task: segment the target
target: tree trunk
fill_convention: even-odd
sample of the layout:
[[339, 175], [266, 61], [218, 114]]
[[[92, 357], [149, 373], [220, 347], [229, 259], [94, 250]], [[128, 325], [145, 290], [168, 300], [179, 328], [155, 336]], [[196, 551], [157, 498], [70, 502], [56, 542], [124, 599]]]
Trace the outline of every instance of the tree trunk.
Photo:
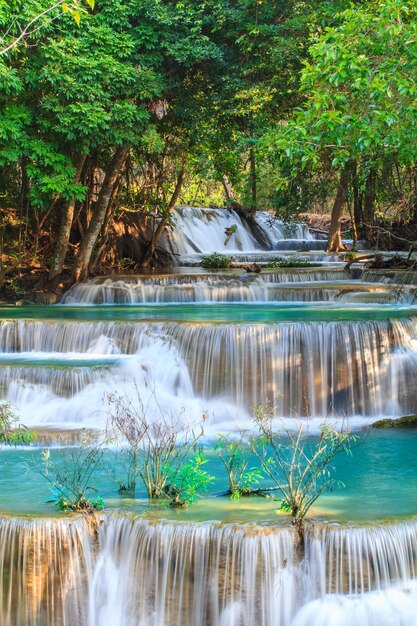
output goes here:
[[74, 282], [87, 279], [90, 262], [94, 247], [105, 219], [108, 207], [112, 197], [114, 187], [123, 168], [129, 149], [127, 146], [123, 145], [117, 149], [106, 172], [92, 216], [91, 220], [83, 238], [75, 262], [73, 277]]
[[21, 164], [21, 192], [20, 209], [19, 232], [19, 255], [23, 255], [26, 247], [26, 241], [28, 225], [29, 207], [30, 202], [29, 198], [30, 186], [30, 181], [27, 172], [27, 164], [28, 160], [27, 157], [23, 157]]
[[249, 212], [250, 216], [254, 216], [256, 212], [257, 208], [257, 177], [256, 164], [255, 153], [252, 147], [250, 150], [249, 163], [250, 161], [250, 170], [251, 192], [251, 206]]
[[233, 190], [227, 177], [223, 175], [222, 182], [225, 193], [226, 203], [230, 205], [234, 203], [234, 197]]
[[121, 176], [119, 176], [114, 186], [110, 202], [109, 203], [105, 219], [101, 231], [101, 236], [97, 251], [91, 263], [91, 267], [92, 269], [100, 265], [104, 260], [106, 255], [109, 238], [110, 227], [112, 223], [114, 212], [116, 205], [116, 200], [120, 187]]
[[337, 252], [343, 249], [341, 233], [341, 223], [344, 207], [347, 200], [347, 196], [349, 179], [349, 169], [347, 164], [340, 174], [340, 178], [334, 203], [332, 210], [331, 221], [327, 246], [326, 251], [329, 252]]
[[364, 213], [365, 235], [368, 241], [372, 240], [373, 234], [374, 208], [374, 185], [375, 173], [373, 169], [371, 169], [368, 174], [366, 178], [365, 184], [364, 205]]
[[[66, 202], [62, 208], [61, 213], [61, 218], [55, 254], [49, 273], [49, 279], [52, 280], [62, 273], [64, 263], [67, 252], [74, 216], [75, 204], [75, 197], [72, 197], [70, 201]], [[74, 183], [79, 183], [86, 158], [86, 155], [80, 155], [77, 160], [76, 167], [76, 174], [74, 179]]]
[[355, 162], [352, 167], [352, 175], [353, 197], [353, 210], [349, 209], [352, 224], [353, 242], [352, 251], [357, 251], [358, 247], [358, 243], [360, 231], [360, 227], [362, 220], [362, 199], [359, 187], [358, 186], [357, 169], [357, 165]]
[[177, 178], [176, 185], [169, 204], [168, 209], [167, 216], [160, 220], [157, 227], [152, 236], [152, 238], [143, 256], [141, 263], [141, 267], [147, 267], [151, 260], [155, 251], [157, 243], [176, 205], [185, 177], [185, 163], [183, 163]]

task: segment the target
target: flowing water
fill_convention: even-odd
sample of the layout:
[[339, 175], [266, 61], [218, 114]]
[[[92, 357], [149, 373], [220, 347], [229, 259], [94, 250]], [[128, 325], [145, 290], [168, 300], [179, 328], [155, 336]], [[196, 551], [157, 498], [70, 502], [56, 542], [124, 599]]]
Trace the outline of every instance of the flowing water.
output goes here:
[[269, 400], [277, 417], [305, 416], [324, 419], [331, 416], [373, 418], [413, 413], [417, 400], [417, 392], [414, 382], [417, 371], [417, 318], [411, 318], [374, 321], [324, 321], [263, 323], [211, 323], [78, 321], [6, 320], [0, 325], [0, 350], [3, 366], [0, 370], [0, 379], [5, 398], [17, 406], [26, 425], [81, 426], [102, 426], [103, 415], [98, 410], [102, 405], [105, 393], [118, 391], [133, 399], [137, 388], [147, 398], [153, 395], [158, 399], [156, 406], [172, 413], [208, 416], [207, 428], [214, 430], [231, 416], [243, 423], [250, 409]]
[[1, 622], [5, 626], [81, 626], [87, 623], [92, 626], [162, 626], [301, 626], [313, 624], [414, 625], [416, 596], [415, 589], [417, 525], [413, 522], [367, 529], [318, 529], [306, 535], [305, 559], [295, 550], [292, 530], [230, 525], [154, 523], [111, 517], [97, 520], [90, 525], [84, 520], [44, 520], [36, 521], [2, 520], [0, 524]]
[[[251, 427], [252, 408], [268, 401], [278, 421], [291, 430], [303, 419], [314, 435], [325, 419], [359, 428], [382, 417], [417, 413], [417, 323], [414, 278], [371, 272], [347, 274], [337, 256], [324, 254], [325, 241], [315, 238], [304, 224], [287, 225], [260, 212], [251, 228], [234, 210], [183, 208], [174, 215], [176, 226], [160, 244], [175, 255], [179, 267], [171, 274], [97, 278], [72, 288], [57, 306], [0, 307], [0, 396], [15, 406], [25, 426], [56, 428], [56, 438], [67, 429], [102, 428], [106, 421], [106, 394], [118, 393], [145, 405], [152, 416], [192, 422], [205, 417], [205, 441], [212, 442], [221, 433]], [[417, 626], [417, 525], [416, 521], [417, 471], [414, 433], [392, 431], [370, 434], [351, 457], [339, 457], [335, 463], [336, 476], [347, 487], [321, 496], [313, 510], [315, 525], [306, 529], [304, 553], [299, 550], [287, 516], [276, 517], [274, 501], [243, 498], [239, 503], [215, 497], [213, 492], [185, 512], [149, 505], [142, 494], [130, 499], [119, 497], [108, 469], [101, 468], [96, 476], [97, 486], [106, 499], [109, 513], [95, 519], [65, 517], [53, 520], [47, 487], [35, 469], [41, 467], [41, 449], [4, 450], [0, 459], [1, 511], [21, 518], [0, 518], [0, 626]], [[260, 266], [277, 257], [314, 260], [319, 266], [276, 270], [263, 268], [260, 274], [247, 274], [241, 269], [209, 271], [191, 267], [216, 250], [242, 263], [255, 262]], [[206, 448], [209, 469], [218, 478], [217, 489], [226, 488], [210, 447]], [[104, 459], [114, 473], [118, 461], [114, 450], [107, 450]], [[51, 450], [64, 463], [66, 450]]]
[[76, 285], [64, 296], [62, 303], [67, 305], [126, 304], [202, 303], [265, 302], [331, 302], [335, 301], [352, 302], [359, 301], [388, 303], [396, 300], [413, 304], [415, 297], [415, 288], [404, 288], [399, 298], [393, 289], [387, 289], [386, 283], [366, 282], [352, 279], [345, 273], [343, 268], [328, 268], [293, 271], [266, 271], [258, 275], [250, 274], [201, 274], [164, 276], [160, 277], [139, 276], [96, 279]]
[[[305, 242], [315, 241], [305, 224], [286, 224], [272, 217], [266, 213], [258, 212], [256, 216], [256, 229], [252, 230], [246, 221], [234, 210], [184, 207], [177, 209], [174, 215], [175, 226], [166, 239], [166, 245], [176, 254], [186, 257], [196, 253], [210, 254], [215, 251], [221, 252], [225, 247], [229, 253], [258, 251], [276, 249], [280, 249], [280, 244], [287, 245], [292, 241], [292, 246], [283, 249], [299, 250]], [[236, 227], [235, 231], [231, 236], [229, 242], [225, 245], [226, 235], [225, 231], [232, 227]], [[324, 249], [322, 244], [319, 249]]]

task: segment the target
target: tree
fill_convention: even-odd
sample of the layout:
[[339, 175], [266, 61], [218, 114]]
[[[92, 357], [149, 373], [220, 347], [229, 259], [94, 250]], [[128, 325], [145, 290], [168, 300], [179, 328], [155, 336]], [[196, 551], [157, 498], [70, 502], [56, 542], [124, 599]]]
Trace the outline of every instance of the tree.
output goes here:
[[[14, 49], [21, 43], [23, 43], [43, 27], [59, 17], [59, 10], [69, 14], [73, 17], [75, 22], [79, 25], [81, 20], [81, 16], [85, 11], [82, 0], [74, 0], [70, 1], [59, 0], [49, 4], [42, 8], [39, 7], [39, 3], [27, 2], [22, 7], [22, 13], [18, 22], [17, 19], [10, 23], [5, 33], [0, 33], [0, 56], [6, 55]], [[95, 0], [85, 0], [86, 4], [93, 10], [95, 5]], [[27, 23], [23, 28], [18, 25], [22, 18], [27, 19]], [[4, 8], [0, 4], [0, 11]]]
[[280, 153], [282, 162], [291, 162], [293, 176], [301, 170], [331, 168], [339, 178], [328, 246], [329, 251], [340, 249], [340, 215], [347, 196], [348, 182], [362, 189], [366, 197], [366, 226], [370, 226], [373, 218], [373, 196], [370, 185], [375, 171], [388, 158], [402, 165], [414, 166], [417, 158], [417, 147], [408, 139], [416, 133], [417, 118], [415, 77], [417, 68], [417, 9], [415, 3], [407, 0], [382, 0], [344, 11], [339, 26], [326, 29], [310, 49], [311, 60], [306, 63], [301, 75], [301, 92], [306, 101], [288, 124], [279, 126], [267, 138]]

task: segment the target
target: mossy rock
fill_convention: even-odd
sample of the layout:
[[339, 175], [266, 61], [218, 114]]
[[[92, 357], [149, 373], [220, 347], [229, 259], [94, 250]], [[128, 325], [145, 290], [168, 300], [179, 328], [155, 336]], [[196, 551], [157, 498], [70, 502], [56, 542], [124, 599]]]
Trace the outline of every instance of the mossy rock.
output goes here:
[[396, 419], [392, 419], [388, 418], [384, 419], [374, 422], [370, 427], [378, 429], [397, 428], [417, 428], [417, 415], [408, 415]]

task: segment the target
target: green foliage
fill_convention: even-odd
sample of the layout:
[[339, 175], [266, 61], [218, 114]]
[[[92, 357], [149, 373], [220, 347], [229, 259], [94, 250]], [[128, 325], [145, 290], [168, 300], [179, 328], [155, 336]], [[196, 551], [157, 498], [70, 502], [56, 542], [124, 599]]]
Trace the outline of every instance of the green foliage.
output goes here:
[[247, 495], [253, 490], [253, 486], [259, 484], [263, 476], [261, 469], [251, 466], [251, 448], [245, 443], [246, 433], [241, 433], [236, 439], [229, 435], [219, 435], [214, 449], [222, 462], [225, 468], [228, 478], [230, 494], [233, 500], [237, 500], [243, 495]]
[[305, 424], [300, 424], [296, 433], [285, 429], [278, 430], [270, 411], [264, 411], [261, 406], [256, 413], [254, 418], [261, 434], [251, 442], [253, 452], [257, 457], [265, 474], [269, 477], [282, 495], [279, 510], [289, 512], [300, 528], [311, 507], [323, 492], [344, 485], [333, 477], [334, 470], [333, 459], [341, 453], [351, 454], [352, 446], [360, 440], [348, 430], [338, 431], [326, 425], [322, 426], [320, 435], [316, 439], [310, 435]]
[[51, 502], [61, 511], [69, 510], [90, 513], [104, 508], [104, 500], [98, 496], [92, 482], [95, 474], [101, 462], [103, 454], [103, 444], [87, 441], [79, 448], [70, 448], [62, 450], [60, 454], [54, 454], [48, 449], [43, 450], [41, 455], [42, 461], [41, 466], [34, 460], [31, 465], [31, 469], [36, 471], [49, 483], [53, 496]]
[[367, 3], [360, 7], [353, 7], [342, 13], [337, 27], [327, 28], [310, 49], [310, 61], [305, 63], [301, 76], [301, 93], [306, 101], [286, 126], [280, 126], [267, 134], [265, 150], [278, 150], [284, 163], [290, 161], [293, 167], [292, 175], [322, 166], [340, 170], [353, 160], [362, 167], [364, 179], [372, 166], [380, 164], [383, 158], [396, 156], [400, 163], [409, 164], [416, 162], [417, 154], [415, 146], [409, 139], [415, 132], [417, 121], [415, 74], [417, 70], [417, 8], [414, 2], [403, 0], [384, 0]]
[[[108, 438], [117, 443], [127, 443], [128, 447], [123, 464], [125, 475], [116, 477], [120, 491], [135, 492], [137, 480], [141, 480], [150, 499], [155, 499], [168, 497], [176, 480], [176, 476], [186, 464], [190, 455], [196, 448], [198, 442], [204, 433], [202, 424], [183, 424], [181, 419], [165, 415], [161, 409], [158, 416], [148, 415], [148, 402], [145, 403], [137, 390], [134, 402], [118, 394], [109, 394], [108, 399], [109, 406], [107, 432]], [[155, 396], [156, 407], [159, 402]]]
[[293, 258], [278, 257], [276, 258], [270, 259], [267, 265], [268, 268], [292, 268], [315, 267], [319, 267], [319, 264], [315, 264], [303, 259]]
[[210, 269], [224, 269], [230, 267], [233, 261], [233, 257], [229, 257], [220, 253], [214, 252], [210, 255], [202, 258], [201, 264], [203, 268]]
[[14, 3], [8, 3], [13, 7], [12, 11], [8, 10], [7, 3], [1, 0], [0, 5], [0, 23], [2, 26], [5, 20], [9, 20], [8, 27], [5, 33], [0, 33], [0, 56], [4, 56], [14, 52], [16, 48], [23, 44], [35, 33], [42, 29], [47, 27], [55, 20], [60, 17], [60, 13], [70, 15], [79, 27], [82, 15], [87, 14], [87, 9], [94, 10], [95, 4], [95, 0], [56, 0], [52, 2], [45, 0], [38, 2], [31, 0], [16, 3], [19, 10], [19, 19], [14, 17], [13, 11]]
[[167, 467], [167, 474], [170, 485], [170, 490], [174, 495], [170, 502], [170, 506], [174, 507], [181, 507], [188, 506], [195, 502], [199, 494], [206, 491], [209, 485], [213, 482], [214, 478], [201, 467], [206, 464], [207, 460], [203, 453], [199, 451], [187, 462], [182, 464], [179, 469]]
[[26, 445], [32, 442], [35, 438], [34, 433], [22, 425], [19, 418], [13, 410], [13, 408], [9, 402], [2, 402], [0, 405], [0, 442], [9, 446]]
[[[146, 220], [147, 233], [163, 218], [174, 229], [170, 203], [179, 173], [184, 165], [186, 177], [178, 202], [221, 205], [237, 203], [254, 211], [257, 205], [277, 211], [286, 218], [305, 209], [325, 208], [335, 188], [335, 174], [353, 157], [357, 162], [359, 191], [371, 167], [383, 171], [391, 203], [407, 188], [410, 207], [415, 205], [411, 171], [416, 158], [414, 143], [406, 140], [415, 132], [415, 9], [410, 1], [357, 2], [321, 0], [315, 4], [290, 0], [256, 2], [220, 0], [178, 2], [135, 0], [74, 0], [52, 4], [47, 0], [0, 0], [0, 27], [5, 45], [18, 39], [25, 24], [47, 11], [32, 31], [0, 59], [0, 202], [21, 216], [18, 238], [20, 253], [32, 249], [34, 241], [47, 256], [56, 259], [57, 233], [66, 204], [77, 204], [70, 237], [72, 246], [64, 241], [71, 262], [85, 236], [99, 188], [118, 147], [127, 146], [129, 155], [113, 188], [114, 222], [134, 213]], [[114, 262], [110, 222], [101, 231], [94, 251]], [[396, 173], [396, 166], [409, 182], [408, 188]], [[83, 160], [82, 173], [77, 177], [77, 164]]]

